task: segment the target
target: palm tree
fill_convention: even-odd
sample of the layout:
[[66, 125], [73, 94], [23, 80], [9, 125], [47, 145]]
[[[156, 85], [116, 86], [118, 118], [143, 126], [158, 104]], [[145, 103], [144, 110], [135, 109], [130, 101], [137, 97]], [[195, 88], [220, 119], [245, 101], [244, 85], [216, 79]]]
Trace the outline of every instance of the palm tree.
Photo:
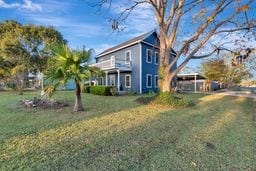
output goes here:
[[84, 110], [82, 105], [81, 94], [81, 85], [82, 81], [89, 78], [94, 69], [88, 66], [88, 61], [91, 55], [92, 51], [91, 49], [87, 51], [85, 50], [80, 51], [80, 50], [73, 51], [66, 45], [58, 45], [52, 49], [53, 51], [53, 58], [52, 58], [48, 61], [49, 66], [46, 72], [46, 77], [49, 83], [50, 82], [53, 86], [53, 90], [56, 90], [57, 87], [66, 83], [70, 80], [74, 80], [75, 84], [75, 91], [76, 99], [74, 109], [74, 111], [82, 111]]

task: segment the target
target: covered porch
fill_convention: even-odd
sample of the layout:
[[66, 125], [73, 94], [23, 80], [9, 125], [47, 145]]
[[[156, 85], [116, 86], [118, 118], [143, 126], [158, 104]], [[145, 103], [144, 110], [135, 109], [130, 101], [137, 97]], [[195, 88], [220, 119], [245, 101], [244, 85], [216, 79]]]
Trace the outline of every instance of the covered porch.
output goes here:
[[105, 77], [101, 77], [96, 79], [97, 84], [95, 85], [99, 85], [112, 86], [116, 87], [116, 92], [117, 90], [118, 94], [123, 94], [131, 90], [131, 72], [130, 70], [118, 69], [111, 69], [113, 70], [108, 70], [104, 71], [105, 73]]

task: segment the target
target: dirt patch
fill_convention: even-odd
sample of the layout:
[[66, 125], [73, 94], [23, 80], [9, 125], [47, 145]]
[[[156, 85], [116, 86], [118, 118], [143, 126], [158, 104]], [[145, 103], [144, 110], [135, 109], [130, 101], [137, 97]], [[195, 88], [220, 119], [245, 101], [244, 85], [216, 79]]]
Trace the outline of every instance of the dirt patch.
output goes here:
[[66, 102], [53, 100], [45, 99], [39, 99], [35, 97], [34, 99], [26, 100], [22, 100], [22, 102], [21, 102], [23, 106], [27, 108], [34, 107], [39, 107], [45, 109], [59, 109], [64, 107], [68, 107], [70, 105]]

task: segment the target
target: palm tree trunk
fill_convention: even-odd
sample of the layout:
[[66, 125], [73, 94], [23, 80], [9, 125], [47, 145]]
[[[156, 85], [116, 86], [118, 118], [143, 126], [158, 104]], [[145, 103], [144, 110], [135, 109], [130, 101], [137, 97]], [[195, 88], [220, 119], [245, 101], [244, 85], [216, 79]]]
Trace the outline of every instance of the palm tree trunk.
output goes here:
[[76, 98], [74, 109], [74, 111], [78, 112], [79, 111], [83, 111], [84, 110], [82, 105], [81, 94], [81, 88], [79, 82], [80, 81], [75, 80], [76, 88], [75, 90]]

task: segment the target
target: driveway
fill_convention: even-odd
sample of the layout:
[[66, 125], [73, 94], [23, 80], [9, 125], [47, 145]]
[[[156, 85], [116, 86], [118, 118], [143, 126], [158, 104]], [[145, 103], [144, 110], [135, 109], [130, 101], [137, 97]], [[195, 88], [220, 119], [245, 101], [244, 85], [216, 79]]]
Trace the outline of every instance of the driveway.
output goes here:
[[244, 92], [240, 93], [242, 92], [231, 91], [227, 91], [225, 92], [215, 93], [219, 95], [223, 95], [236, 96], [241, 97], [254, 98], [256, 101], [256, 94], [255, 94]]

